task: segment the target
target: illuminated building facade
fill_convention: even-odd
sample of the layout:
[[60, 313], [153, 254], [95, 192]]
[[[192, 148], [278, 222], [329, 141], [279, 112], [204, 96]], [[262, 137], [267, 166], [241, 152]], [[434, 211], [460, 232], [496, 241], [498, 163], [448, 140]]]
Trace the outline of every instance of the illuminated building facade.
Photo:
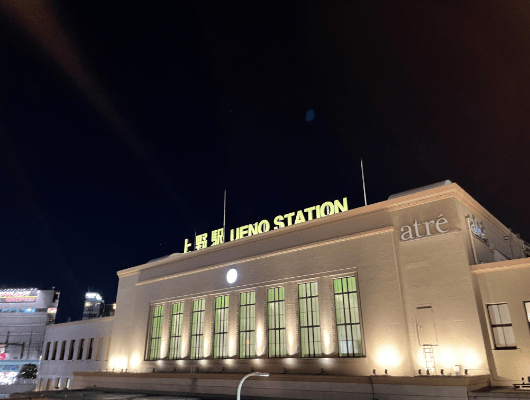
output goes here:
[[85, 300], [82, 319], [83, 320], [100, 317], [104, 310], [105, 306], [104, 300], [100, 294], [96, 292], [87, 292], [85, 295]]
[[54, 290], [40, 290], [32, 288], [25, 289], [0, 289], [0, 380], [3, 384], [12, 382], [22, 365], [31, 363], [38, 365], [40, 356], [42, 351], [46, 326], [54, 323], [59, 300], [59, 292]]
[[[99, 386], [231, 394], [242, 372], [266, 371], [272, 375], [265, 380], [255, 381], [248, 395], [275, 397], [323, 398], [330, 390], [345, 398], [374, 389], [374, 385], [395, 385], [395, 395], [406, 385], [417, 387], [419, 396], [426, 385], [461, 386], [465, 392], [471, 388], [520, 382], [520, 377], [530, 375], [530, 300], [525, 289], [530, 287], [529, 247], [457, 185], [448, 183], [392, 196], [386, 201], [273, 230], [184, 254], [176, 254], [118, 272], [117, 312], [113, 318], [109, 358], [103, 373], [84, 369], [71, 373], [73, 388]], [[50, 329], [46, 339], [52, 344], [67, 324]], [[296, 382], [309, 378], [312, 383], [302, 397]], [[42, 374], [45, 383], [57, 376]], [[330, 387], [329, 381], [349, 383]], [[442, 383], [438, 378], [456, 378]], [[432, 381], [421, 380], [430, 374]]]

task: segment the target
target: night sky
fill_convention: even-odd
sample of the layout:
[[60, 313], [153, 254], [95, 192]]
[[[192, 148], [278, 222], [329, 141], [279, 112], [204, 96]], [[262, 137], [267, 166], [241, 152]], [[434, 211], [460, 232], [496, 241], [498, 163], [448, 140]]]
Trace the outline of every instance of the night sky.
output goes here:
[[364, 205], [359, 159], [364, 159], [368, 203], [384, 201], [390, 194], [449, 179], [461, 186], [507, 226], [530, 242], [530, 147], [530, 3], [523, 1], [384, 1], [326, 2], [292, 1], [255, 3], [202, 2], [1, 0], [0, 9], [0, 286], [55, 288], [61, 292], [58, 322], [81, 319], [84, 292], [89, 288], [103, 292], [106, 302], [115, 302], [118, 281], [116, 272], [183, 249], [184, 239], [223, 227], [223, 192], [227, 190], [227, 230], [346, 196], [352, 209]]

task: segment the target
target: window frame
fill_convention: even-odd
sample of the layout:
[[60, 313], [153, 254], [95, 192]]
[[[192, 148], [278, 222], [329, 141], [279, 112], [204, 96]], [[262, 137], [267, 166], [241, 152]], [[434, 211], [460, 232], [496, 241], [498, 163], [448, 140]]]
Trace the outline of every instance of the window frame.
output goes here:
[[[191, 323], [190, 346], [190, 360], [196, 360], [204, 358], [203, 349], [204, 345], [203, 341], [204, 337], [204, 322], [206, 306], [206, 299], [204, 298], [202, 299], [197, 299], [192, 301]], [[196, 310], [195, 304], [198, 304], [200, 308]], [[195, 331], [196, 326], [199, 330]], [[196, 322], [193, 322], [195, 318]]]
[[[321, 336], [320, 313], [318, 289], [318, 282], [314, 281], [315, 282], [304, 282], [298, 284], [298, 319], [300, 335], [300, 354], [302, 358], [317, 358], [322, 357], [322, 343]], [[307, 333], [307, 347], [308, 353], [304, 356], [304, 329]], [[317, 294], [314, 294], [313, 288], [315, 288]], [[314, 311], [315, 303], [317, 308], [316, 312]], [[303, 321], [303, 317], [305, 314], [305, 321]], [[316, 322], [315, 319], [315, 312], [316, 314]]]
[[43, 358], [46, 362], [49, 359], [50, 351], [51, 342], [48, 341], [45, 348], [44, 358]]
[[[528, 323], [529, 331], [530, 329], [530, 301], [523, 301], [523, 307], [526, 317], [526, 319]], [[527, 308], [526, 304], [527, 305], [528, 303], [528, 308]]]
[[58, 341], [54, 341], [54, 342], [53, 346], [50, 360], [55, 361], [56, 359], [57, 347]]
[[224, 359], [229, 358], [228, 333], [229, 297], [228, 294], [215, 297], [214, 318], [213, 347], [213, 359]]
[[[356, 275], [350, 275], [341, 277], [333, 278], [332, 285], [335, 323], [337, 342], [337, 350], [339, 358], [353, 358], [366, 357], [366, 353], [364, 347], [365, 343], [362, 326], [362, 320], [358, 280]], [[337, 303], [337, 296], [342, 296], [342, 304], [344, 304], [344, 295], [348, 295], [346, 298], [348, 299], [347, 303], [349, 304], [349, 294], [354, 294], [356, 306], [349, 306], [349, 314], [350, 322], [347, 322], [347, 315], [344, 310], [344, 323], [339, 323]], [[356, 327], [356, 332], [359, 336], [360, 344], [358, 347], [359, 352], [355, 353], [355, 348], [353, 336], [353, 328]], [[357, 308], [357, 315], [356, 315], [358, 322], [351, 322], [352, 314], [352, 308]], [[347, 354], [341, 354], [341, 342], [346, 342], [347, 350], [348, 348]], [[355, 291], [350, 291], [348, 285], [348, 279], [353, 279]], [[341, 292], [339, 293], [336, 292], [335, 282], [340, 280]], [[344, 331], [346, 336], [346, 340], [341, 340], [341, 326], [345, 327]], [[350, 353], [348, 346], [348, 336], [352, 336], [351, 343], [352, 350]], [[344, 280], [348, 291], [344, 292]], [[346, 306], [342, 308], [346, 311]], [[351, 329], [348, 331], [348, 326]]]
[[256, 299], [256, 291], [240, 292], [239, 295], [239, 359], [249, 359], [256, 358]]
[[84, 359], [89, 360], [91, 360], [92, 359], [93, 351], [94, 338], [89, 338], [89, 342], [87, 347], [86, 358]]
[[184, 301], [172, 303], [171, 310], [170, 332], [169, 337], [169, 360], [176, 360], [183, 358], [181, 353], [182, 345], [182, 334], [184, 314]]
[[70, 343], [69, 351], [68, 356], [68, 360], [73, 360], [74, 352], [75, 348], [75, 344], [76, 340], [71, 340]]
[[[510, 319], [510, 323], [494, 324], [491, 317], [490, 310], [490, 306], [495, 306], [506, 305], [507, 308], [509, 304], [505, 302], [503, 303], [490, 303], [486, 304], [486, 313], [488, 316], [489, 321], [493, 347], [494, 350], [513, 350], [517, 349], [517, 343], [515, 339], [515, 334], [513, 328], [513, 324], [511, 318], [508, 307], [508, 315]], [[515, 342], [515, 346], [509, 346], [499, 347], [496, 340], [496, 335], [494, 329], [497, 328], [510, 328]], [[504, 339], [505, 338], [504, 329], [502, 329]]]
[[156, 304], [151, 306], [151, 309], [149, 315], [149, 323], [147, 337], [146, 353], [144, 357], [145, 361], [156, 361], [162, 359], [161, 350], [163, 329], [164, 311], [164, 304]]
[[78, 349], [77, 354], [77, 360], [81, 360], [83, 359], [83, 355], [84, 345], [85, 339], [83, 338], [82, 337], [79, 341]]
[[59, 360], [64, 360], [65, 353], [66, 347], [66, 340], [63, 340], [61, 343], [61, 345], [59, 353]]
[[[270, 358], [283, 358], [287, 357], [286, 319], [285, 308], [285, 286], [267, 288], [267, 334], [268, 356]], [[273, 300], [270, 300], [270, 291], [274, 291], [272, 296]], [[273, 317], [273, 326], [271, 329], [271, 314]], [[271, 343], [274, 347], [273, 351], [271, 347]], [[272, 305], [272, 315], [271, 313], [271, 304]]]

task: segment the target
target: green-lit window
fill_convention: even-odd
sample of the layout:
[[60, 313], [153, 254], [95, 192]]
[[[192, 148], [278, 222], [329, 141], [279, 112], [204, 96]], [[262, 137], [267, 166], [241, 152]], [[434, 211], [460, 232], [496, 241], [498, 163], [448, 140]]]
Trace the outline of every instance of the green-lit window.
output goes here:
[[156, 360], [160, 359], [161, 346], [162, 326], [164, 309], [164, 305], [159, 305], [152, 308], [152, 315], [150, 331], [147, 354], [147, 360]]
[[215, 298], [215, 312], [214, 335], [214, 358], [228, 358], [228, 321], [229, 299], [229, 295], [224, 295]]
[[339, 353], [339, 357], [344, 357], [363, 356], [362, 341], [360, 325], [359, 311], [356, 281], [356, 277], [347, 277], [349, 278], [334, 279], [333, 283], [335, 302], [335, 310], [337, 329]]
[[172, 309], [171, 323], [170, 332], [170, 338], [169, 359], [181, 359], [181, 346], [182, 326], [183, 318], [184, 302], [173, 304]]
[[199, 359], [203, 358], [203, 339], [204, 323], [205, 303], [205, 299], [199, 300], [194, 300], [193, 304], [192, 317], [191, 348], [190, 351], [190, 359]]
[[286, 342], [285, 319], [285, 296], [283, 287], [268, 289], [268, 337], [269, 357], [286, 357]]
[[302, 357], [320, 357], [322, 354], [321, 341], [318, 296], [318, 286], [316, 282], [308, 283], [299, 284], [299, 310], [300, 324], [301, 346], [301, 353]]
[[255, 291], [250, 292], [240, 293], [240, 309], [239, 342], [239, 354], [240, 358], [254, 358], [256, 355], [255, 346], [256, 342], [255, 327]]

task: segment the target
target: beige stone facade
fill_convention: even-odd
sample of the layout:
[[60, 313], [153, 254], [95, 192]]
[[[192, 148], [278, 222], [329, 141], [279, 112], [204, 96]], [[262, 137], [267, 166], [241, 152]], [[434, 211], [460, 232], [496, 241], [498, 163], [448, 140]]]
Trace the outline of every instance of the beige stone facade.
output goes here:
[[[195, 373], [243, 373], [261, 369], [272, 374], [306, 374], [357, 377], [383, 375], [410, 377], [429, 374], [434, 375], [490, 375], [493, 385], [510, 384], [529, 374], [530, 331], [524, 304], [530, 278], [530, 265], [525, 258], [526, 245], [456, 184], [450, 184], [196, 251], [175, 255], [120, 271], [116, 313], [112, 325], [112, 341], [107, 369], [137, 374], [139, 380], [146, 373], [160, 372]], [[362, 347], [351, 357], [340, 357], [337, 321], [337, 294], [333, 292], [335, 279], [356, 277]], [[299, 284], [317, 282], [319, 326], [322, 355], [303, 358], [301, 338]], [[280, 287], [285, 290], [285, 357], [269, 358], [268, 289]], [[240, 292], [255, 292], [255, 358], [241, 359], [239, 352]], [[214, 359], [215, 298], [226, 295], [229, 299], [226, 337], [228, 341], [226, 358]], [[204, 326], [200, 359], [190, 360], [193, 300], [205, 299]], [[179, 359], [170, 359], [171, 305], [183, 302]], [[163, 307], [157, 360], [149, 360], [154, 306]], [[85, 372], [72, 382], [75, 387], [107, 385], [111, 378]], [[504, 314], [502, 323], [493, 324], [489, 314], [495, 309]], [[237, 269], [237, 280], [230, 285], [225, 276], [230, 269]], [[501, 350], [493, 332], [504, 332], [506, 339]], [[515, 338], [515, 349], [510, 345], [512, 331]], [[512, 319], [506, 322], [506, 309]]]

